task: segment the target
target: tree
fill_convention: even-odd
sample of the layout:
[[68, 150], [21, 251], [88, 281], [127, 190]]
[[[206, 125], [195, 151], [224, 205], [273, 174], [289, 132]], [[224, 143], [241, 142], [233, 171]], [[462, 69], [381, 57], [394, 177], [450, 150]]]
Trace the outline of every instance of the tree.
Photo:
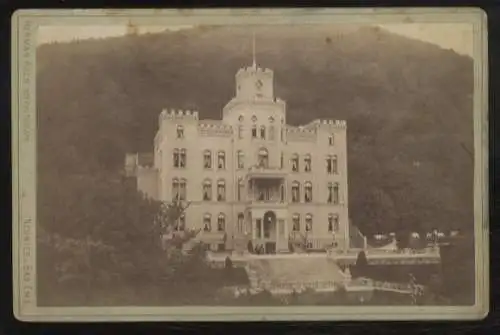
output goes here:
[[[145, 198], [127, 180], [110, 175], [101, 174], [93, 176], [60, 176], [50, 198], [41, 199], [43, 205], [40, 211], [40, 223], [38, 231], [38, 253], [40, 265], [38, 272], [42, 291], [52, 292], [58, 288], [67, 291], [78, 289], [85, 304], [99, 298], [99, 290], [109, 287], [115, 288], [126, 287], [138, 290], [157, 285], [169, 280], [185, 261], [179, 247], [187, 240], [193, 237], [197, 232], [189, 232], [178, 240], [170, 240], [165, 250], [162, 239], [163, 235], [173, 230], [178, 218], [189, 205], [178, 202], [164, 203]], [[56, 187], [61, 184], [65, 187]]]

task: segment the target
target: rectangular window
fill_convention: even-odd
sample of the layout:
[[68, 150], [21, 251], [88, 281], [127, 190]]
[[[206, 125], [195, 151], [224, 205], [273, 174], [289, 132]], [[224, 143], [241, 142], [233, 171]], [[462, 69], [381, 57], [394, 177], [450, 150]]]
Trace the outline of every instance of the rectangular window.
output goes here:
[[180, 154], [179, 167], [181, 168], [185, 168], [187, 163], [187, 156], [186, 151], [185, 149], [181, 149]]
[[293, 185], [292, 183], [292, 202], [299, 202], [300, 200], [300, 192], [299, 185], [298, 183], [294, 183]]
[[180, 167], [179, 166], [180, 158], [180, 154], [178, 150], [179, 149], [174, 149], [173, 156], [173, 166], [176, 168]]
[[292, 220], [293, 224], [292, 230], [296, 232], [300, 231], [300, 216], [298, 215], [294, 215]]
[[226, 197], [225, 190], [225, 184], [221, 183], [219, 183], [217, 189], [217, 200], [220, 201], [225, 201]]
[[334, 144], [334, 138], [333, 134], [329, 136], [328, 141], [330, 146], [333, 146]]
[[212, 195], [212, 191], [211, 184], [207, 183], [206, 182], [203, 186], [203, 200], [206, 201], [211, 201]]
[[225, 153], [221, 151], [221, 152], [218, 153], [218, 169], [225, 169]]
[[207, 232], [211, 231], [211, 219], [210, 215], [205, 215], [203, 221], [203, 226], [204, 226], [203, 230]]
[[337, 184], [335, 186], [334, 184], [333, 191], [333, 202], [334, 204], [338, 204], [339, 202], [339, 188]]
[[307, 185], [306, 183], [305, 190], [304, 194], [305, 196], [305, 202], [308, 203], [312, 202], [312, 184], [308, 183]]
[[312, 161], [310, 156], [307, 156], [304, 160], [304, 171], [307, 172], [311, 172], [311, 169]]
[[211, 169], [212, 167], [212, 159], [211, 152], [209, 151], [205, 151], [203, 156], [204, 168], [207, 169]]
[[330, 174], [337, 174], [338, 172], [338, 160], [336, 155], [334, 156], [329, 156], [326, 160], [326, 165], [327, 173]]
[[180, 194], [179, 183], [177, 179], [174, 179], [172, 183], [172, 200], [175, 201], [179, 200]]
[[255, 125], [252, 127], [252, 138], [257, 138], [257, 129]]
[[312, 231], [312, 216], [310, 215], [309, 214], [306, 218], [306, 231], [308, 232]]
[[292, 163], [292, 171], [294, 172], [298, 172], [299, 170], [299, 160], [298, 156], [294, 156], [291, 161]]
[[180, 182], [179, 193], [179, 200], [185, 201], [187, 198], [187, 190], [186, 181], [184, 180]]
[[238, 151], [237, 156], [237, 163], [238, 169], [243, 169], [244, 167], [244, 155], [242, 151]]
[[180, 138], [184, 138], [184, 129], [182, 125], [178, 125], [177, 128], [177, 138], [182, 139]]

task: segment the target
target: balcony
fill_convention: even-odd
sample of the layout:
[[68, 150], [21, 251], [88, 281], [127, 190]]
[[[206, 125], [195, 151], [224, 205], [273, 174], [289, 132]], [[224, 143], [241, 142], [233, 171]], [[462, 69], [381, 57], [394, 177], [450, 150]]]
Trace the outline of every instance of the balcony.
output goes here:
[[288, 204], [287, 202], [281, 201], [279, 199], [275, 200], [267, 200], [263, 201], [257, 200], [250, 200], [249, 206], [248, 204], [249, 209], [278, 209], [287, 208]]
[[271, 167], [264, 165], [256, 165], [249, 168], [248, 171], [247, 175], [248, 179], [280, 179], [285, 178], [287, 175], [287, 171], [277, 167]]

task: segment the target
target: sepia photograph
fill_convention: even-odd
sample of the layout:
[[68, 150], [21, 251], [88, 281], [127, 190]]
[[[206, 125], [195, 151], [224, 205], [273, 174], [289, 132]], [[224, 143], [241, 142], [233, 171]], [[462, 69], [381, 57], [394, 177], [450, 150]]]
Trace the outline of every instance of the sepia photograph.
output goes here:
[[17, 201], [14, 240], [15, 286], [15, 313], [19, 319], [89, 318], [130, 320], [199, 319], [255, 320], [292, 319], [388, 319], [482, 318], [488, 313], [487, 203], [485, 25], [481, 11], [470, 10], [431, 14], [426, 12], [368, 11], [254, 11], [134, 12], [55, 11], [53, 16], [21, 11], [13, 22], [17, 42], [13, 44], [16, 105], [13, 112], [15, 171]]

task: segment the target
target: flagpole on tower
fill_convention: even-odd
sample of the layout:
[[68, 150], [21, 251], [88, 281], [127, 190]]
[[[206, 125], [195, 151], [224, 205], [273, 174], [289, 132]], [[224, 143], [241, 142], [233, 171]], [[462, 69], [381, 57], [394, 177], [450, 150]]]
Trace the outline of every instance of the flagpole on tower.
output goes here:
[[252, 54], [253, 62], [252, 64], [253, 68], [256, 68], [256, 63], [255, 46], [255, 31], [253, 31], [252, 50]]

